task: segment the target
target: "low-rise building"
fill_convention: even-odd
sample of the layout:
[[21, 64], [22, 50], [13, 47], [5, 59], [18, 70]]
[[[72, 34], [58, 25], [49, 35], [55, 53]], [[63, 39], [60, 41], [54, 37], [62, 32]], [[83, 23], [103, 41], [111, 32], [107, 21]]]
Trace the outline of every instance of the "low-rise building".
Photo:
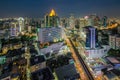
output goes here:
[[36, 70], [42, 69], [46, 67], [46, 63], [45, 59], [43, 55], [38, 56], [32, 57], [30, 59], [30, 71], [33, 72], [38, 71]]
[[107, 80], [119, 80], [120, 78], [120, 70], [114, 69], [104, 72], [104, 79]]
[[36, 71], [31, 73], [31, 80], [54, 80], [54, 77], [51, 71], [47, 66], [46, 68], [40, 69]]

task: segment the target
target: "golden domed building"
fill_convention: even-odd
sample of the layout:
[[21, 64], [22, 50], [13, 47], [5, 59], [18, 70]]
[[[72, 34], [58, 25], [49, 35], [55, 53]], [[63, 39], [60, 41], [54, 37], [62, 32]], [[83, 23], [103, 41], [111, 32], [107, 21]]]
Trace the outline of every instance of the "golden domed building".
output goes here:
[[50, 13], [46, 15], [45, 16], [45, 27], [58, 27], [59, 23], [59, 18], [56, 13], [54, 9], [52, 9]]

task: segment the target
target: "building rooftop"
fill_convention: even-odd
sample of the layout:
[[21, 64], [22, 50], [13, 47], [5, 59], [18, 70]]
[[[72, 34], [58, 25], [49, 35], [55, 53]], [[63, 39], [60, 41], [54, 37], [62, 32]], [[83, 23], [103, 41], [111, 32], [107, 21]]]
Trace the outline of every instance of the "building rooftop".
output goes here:
[[75, 66], [73, 65], [75, 64], [69, 64], [62, 67], [58, 67], [60, 68], [55, 69], [55, 72], [58, 78], [58, 80], [62, 80], [69, 79], [69, 80], [78, 79], [80, 77], [76, 70]]
[[116, 77], [116, 75], [109, 71], [108, 71], [104, 74], [109, 78], [107, 79], [111, 79], [110, 80]]
[[31, 57], [30, 60], [30, 66], [32, 66], [40, 63], [45, 61], [45, 59], [43, 55], [41, 55], [39, 56]]
[[10, 73], [8, 73], [0, 75], [0, 80], [6, 78], [6, 77], [10, 77]]
[[62, 42], [54, 44], [53, 44], [49, 46], [46, 48], [41, 49], [41, 53], [42, 53], [46, 54], [51, 52], [51, 51], [55, 52], [53, 51], [59, 51], [62, 46], [63, 46], [63, 42], [61, 43]]
[[120, 76], [120, 70], [114, 69], [112, 69], [111, 72], [112, 72], [118, 76]]
[[56, 16], [56, 14], [54, 10], [55, 9], [52, 9], [49, 15], [50, 16]]
[[54, 77], [50, 69], [49, 68], [45, 68], [43, 69], [38, 70], [35, 72], [31, 73], [31, 75], [32, 79], [30, 80], [54, 80]]
[[24, 54], [23, 53], [21, 49], [22, 48], [18, 48], [20, 49], [8, 50], [7, 55], [7, 57], [12, 57], [20, 55]]
[[120, 64], [120, 61], [118, 60], [114, 57], [106, 57], [111, 63], [116, 64]]

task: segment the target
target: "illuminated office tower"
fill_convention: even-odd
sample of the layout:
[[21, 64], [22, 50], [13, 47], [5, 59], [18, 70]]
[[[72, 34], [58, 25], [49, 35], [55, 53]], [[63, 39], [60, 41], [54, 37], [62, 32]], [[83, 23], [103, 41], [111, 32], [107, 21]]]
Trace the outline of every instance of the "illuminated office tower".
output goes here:
[[24, 18], [20, 17], [19, 19], [18, 17], [18, 24], [19, 26], [18, 31], [21, 32], [24, 30], [24, 25], [25, 27], [24, 22]]
[[84, 30], [86, 34], [86, 47], [89, 48], [93, 49], [97, 47], [98, 47], [97, 33], [97, 32], [96, 28], [95, 28], [91, 26], [88, 26], [84, 27]]
[[59, 25], [59, 18], [54, 10], [52, 9], [50, 13], [50, 14], [45, 15], [45, 27], [58, 27]]

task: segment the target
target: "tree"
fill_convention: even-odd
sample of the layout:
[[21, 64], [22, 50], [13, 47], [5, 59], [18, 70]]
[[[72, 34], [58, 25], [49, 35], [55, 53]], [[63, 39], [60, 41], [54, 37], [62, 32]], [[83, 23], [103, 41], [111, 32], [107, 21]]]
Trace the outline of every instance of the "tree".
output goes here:
[[111, 56], [120, 57], [120, 50], [118, 49], [119, 50], [111, 49], [108, 51], [108, 56]]

